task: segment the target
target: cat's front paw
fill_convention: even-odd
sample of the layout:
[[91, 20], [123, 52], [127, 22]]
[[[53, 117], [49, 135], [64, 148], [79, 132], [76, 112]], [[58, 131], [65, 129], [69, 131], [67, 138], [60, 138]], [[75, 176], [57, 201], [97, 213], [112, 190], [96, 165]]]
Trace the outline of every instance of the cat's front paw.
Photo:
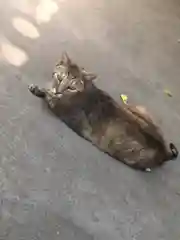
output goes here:
[[37, 90], [39, 90], [39, 87], [36, 85], [32, 84], [28, 86], [29, 91], [33, 94], [36, 94]]
[[33, 93], [34, 91], [35, 93], [35, 89], [38, 87], [36, 85], [32, 84], [31, 83], [28, 87], [29, 91]]

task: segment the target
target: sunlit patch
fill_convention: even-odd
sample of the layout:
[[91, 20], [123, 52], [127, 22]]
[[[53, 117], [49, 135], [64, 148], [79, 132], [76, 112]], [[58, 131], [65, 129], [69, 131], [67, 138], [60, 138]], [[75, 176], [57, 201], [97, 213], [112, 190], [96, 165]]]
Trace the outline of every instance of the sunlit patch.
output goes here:
[[41, 0], [39, 4], [36, 9], [36, 19], [39, 24], [43, 23], [44, 22], [49, 22], [53, 14], [55, 14], [58, 10], [58, 5], [52, 0]]
[[28, 59], [28, 58], [27, 54], [23, 50], [12, 44], [6, 41], [1, 43], [1, 51], [2, 59], [6, 60], [6, 61], [15, 66], [19, 66], [18, 67], [24, 64]]
[[35, 9], [36, 5], [36, 1], [30, 0], [20, 0], [16, 1], [11, 1], [11, 6], [16, 9], [17, 9], [21, 12], [31, 16], [33, 16]]
[[40, 36], [38, 31], [34, 25], [28, 21], [27, 21], [22, 18], [14, 18], [12, 22], [13, 25], [16, 30], [20, 32], [23, 36], [28, 37], [34, 39], [39, 37]]

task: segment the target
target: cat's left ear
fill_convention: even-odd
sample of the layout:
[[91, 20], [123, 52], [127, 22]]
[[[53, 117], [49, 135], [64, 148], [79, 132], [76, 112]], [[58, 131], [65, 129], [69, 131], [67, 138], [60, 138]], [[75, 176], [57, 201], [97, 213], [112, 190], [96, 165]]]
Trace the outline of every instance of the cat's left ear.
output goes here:
[[71, 60], [68, 55], [67, 52], [63, 52], [60, 60], [58, 60], [57, 64], [56, 62], [56, 67], [59, 67], [61, 65], [67, 66], [71, 65]]
[[71, 60], [68, 55], [67, 52], [63, 52], [61, 59], [61, 61], [63, 64], [69, 66], [67, 65], [71, 65]]
[[82, 68], [82, 73], [84, 78], [88, 81], [92, 81], [97, 78], [97, 75], [92, 73], [87, 72], [83, 69]]

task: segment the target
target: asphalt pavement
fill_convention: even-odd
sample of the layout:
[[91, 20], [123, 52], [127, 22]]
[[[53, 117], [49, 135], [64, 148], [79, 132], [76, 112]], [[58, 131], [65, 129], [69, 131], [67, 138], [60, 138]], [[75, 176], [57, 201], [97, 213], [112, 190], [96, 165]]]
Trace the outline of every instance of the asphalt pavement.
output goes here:
[[[106, 91], [119, 102], [121, 93], [127, 94], [130, 102], [146, 106], [161, 126], [168, 141], [173, 141], [180, 150], [180, 66], [180, 3], [176, 0], [72, 0], [40, 0], [0, 0], [0, 205], [0, 240], [122, 240], [180, 240], [180, 158], [167, 164], [161, 168], [150, 173], [144, 173], [133, 170], [104, 154], [73, 132], [47, 110], [40, 100], [32, 96], [28, 91], [27, 84], [36, 83], [42, 86], [50, 80], [54, 65], [65, 49], [72, 59], [88, 70], [98, 74], [97, 85]], [[167, 90], [171, 92], [170, 97]]]

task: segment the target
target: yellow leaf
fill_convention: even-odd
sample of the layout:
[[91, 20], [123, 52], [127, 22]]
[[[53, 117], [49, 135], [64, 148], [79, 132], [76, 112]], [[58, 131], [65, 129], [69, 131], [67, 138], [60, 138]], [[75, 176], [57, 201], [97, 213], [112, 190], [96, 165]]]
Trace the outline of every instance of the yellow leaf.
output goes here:
[[128, 96], [124, 94], [121, 94], [120, 96], [122, 100], [126, 105], [128, 101]]
[[167, 89], [165, 89], [164, 92], [167, 96], [172, 97], [172, 93]]

